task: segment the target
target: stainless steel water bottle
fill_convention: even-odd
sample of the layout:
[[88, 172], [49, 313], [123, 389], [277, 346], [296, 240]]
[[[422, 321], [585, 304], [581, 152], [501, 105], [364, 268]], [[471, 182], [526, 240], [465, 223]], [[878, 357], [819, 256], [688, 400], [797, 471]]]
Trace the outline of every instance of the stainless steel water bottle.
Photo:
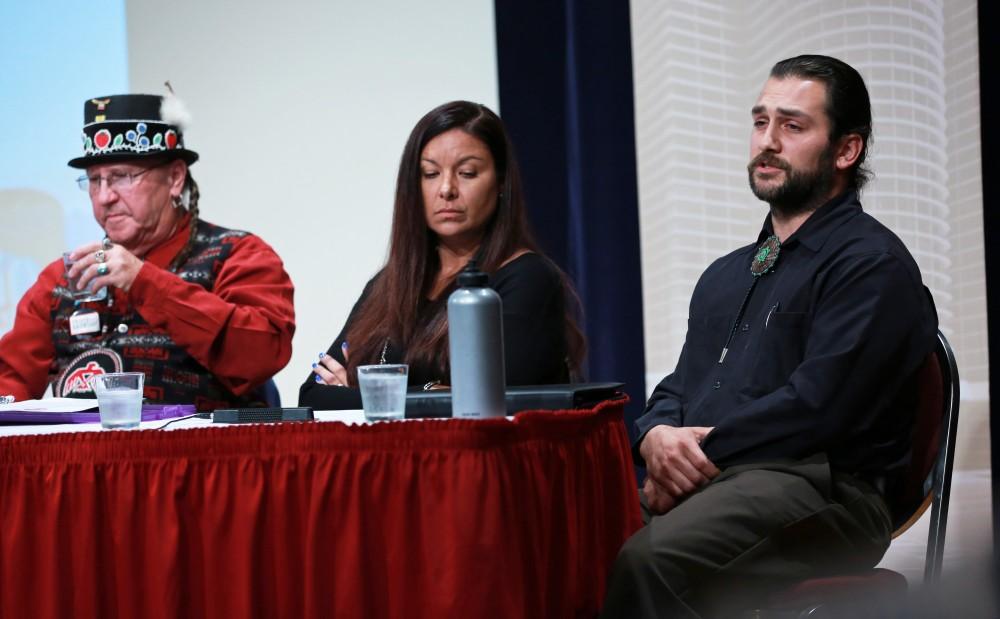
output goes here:
[[487, 285], [488, 276], [477, 268], [473, 259], [457, 277], [458, 288], [448, 298], [448, 322], [453, 418], [486, 418], [506, 415], [505, 398], [505, 373], [502, 324], [502, 304], [499, 295]]

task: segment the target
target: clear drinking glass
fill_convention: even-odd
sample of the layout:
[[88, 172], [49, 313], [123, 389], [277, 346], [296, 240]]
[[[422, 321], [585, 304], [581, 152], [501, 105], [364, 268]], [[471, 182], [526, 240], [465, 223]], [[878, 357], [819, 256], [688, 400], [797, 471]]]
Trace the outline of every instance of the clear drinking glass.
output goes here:
[[408, 368], [407, 364], [382, 364], [374, 365], [358, 366], [358, 381], [360, 389], [365, 417], [368, 421], [402, 419], [404, 415], [406, 398]]
[[[107, 296], [107, 286], [102, 287], [96, 291], [92, 292], [88, 289], [80, 289], [77, 284], [78, 278], [70, 279], [67, 275], [67, 287], [76, 302], [88, 302], [104, 300]], [[68, 272], [75, 261], [70, 258], [70, 252], [65, 252], [62, 254], [65, 271]]]
[[97, 375], [91, 379], [91, 385], [98, 399], [101, 423], [102, 427], [109, 429], [125, 429], [137, 427], [141, 421], [142, 399], [144, 379], [144, 374], [140, 372], [112, 373]]

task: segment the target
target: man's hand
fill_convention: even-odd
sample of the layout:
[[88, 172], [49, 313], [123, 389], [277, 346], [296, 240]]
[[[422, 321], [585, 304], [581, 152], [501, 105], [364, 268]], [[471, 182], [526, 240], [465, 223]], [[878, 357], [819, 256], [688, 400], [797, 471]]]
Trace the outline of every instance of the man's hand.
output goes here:
[[128, 292], [144, 262], [120, 245], [113, 245], [105, 249], [99, 241], [76, 248], [70, 256], [75, 262], [66, 275], [71, 279], [79, 276], [78, 285], [80, 289], [86, 288], [94, 292], [104, 286], [114, 286]]
[[648, 509], [655, 515], [661, 515], [667, 512], [677, 504], [677, 500], [648, 476], [644, 483], [642, 491], [645, 496]]
[[700, 446], [701, 442], [713, 428], [707, 427], [676, 427], [661, 425], [650, 429], [640, 445], [639, 451], [645, 461], [649, 480], [655, 485], [653, 490], [662, 493], [666, 493], [676, 502], [706, 484], [720, 472], [705, 455]]

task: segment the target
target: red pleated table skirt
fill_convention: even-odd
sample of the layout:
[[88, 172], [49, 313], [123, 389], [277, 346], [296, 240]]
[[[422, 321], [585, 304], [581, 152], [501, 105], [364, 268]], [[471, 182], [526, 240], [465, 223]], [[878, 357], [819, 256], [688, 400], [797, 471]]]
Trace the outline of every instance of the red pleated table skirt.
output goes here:
[[603, 403], [592, 410], [520, 413], [512, 420], [427, 420], [351, 426], [334, 422], [252, 425], [170, 431], [90, 432], [0, 438], [0, 617], [205, 617], [233, 619], [251, 617], [593, 617], [601, 605], [608, 570], [620, 546], [641, 524], [621, 401]]

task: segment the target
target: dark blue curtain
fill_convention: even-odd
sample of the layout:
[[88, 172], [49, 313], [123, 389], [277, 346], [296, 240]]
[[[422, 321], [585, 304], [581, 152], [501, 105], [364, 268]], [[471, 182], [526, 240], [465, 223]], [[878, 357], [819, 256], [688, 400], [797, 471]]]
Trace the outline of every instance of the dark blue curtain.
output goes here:
[[978, 11], [981, 110], [981, 141], [983, 184], [983, 213], [985, 252], [989, 362], [989, 383], [993, 506], [994, 574], [995, 599], [1000, 605], [1000, 415], [997, 411], [1000, 406], [1000, 212], [1000, 181], [995, 173], [1000, 167], [1000, 124], [996, 112], [1000, 107], [1000, 40], [994, 31], [1000, 17], [1000, 9], [994, 0], [979, 0]]
[[572, 276], [581, 299], [589, 351], [586, 372], [589, 381], [624, 381], [632, 402], [627, 411], [629, 431], [633, 432], [631, 420], [641, 413], [645, 397], [643, 324], [637, 186], [636, 179], [629, 3], [558, 0], [532, 2], [495, 0], [501, 114], [511, 134], [522, 166], [530, 218], [544, 250]]

